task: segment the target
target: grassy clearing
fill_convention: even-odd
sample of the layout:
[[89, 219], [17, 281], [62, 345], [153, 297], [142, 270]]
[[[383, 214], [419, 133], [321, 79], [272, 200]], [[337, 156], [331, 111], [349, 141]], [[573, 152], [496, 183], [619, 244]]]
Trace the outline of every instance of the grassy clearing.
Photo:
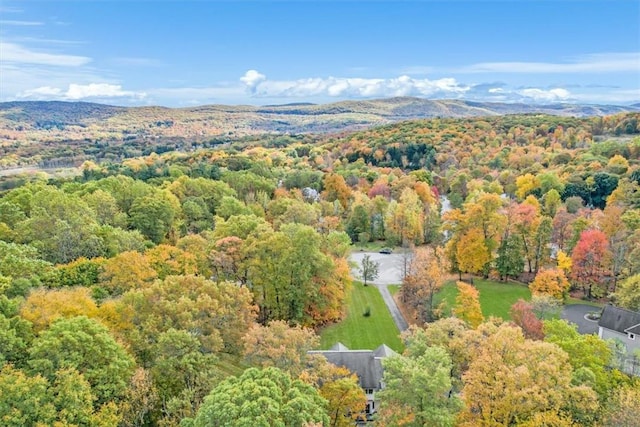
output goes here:
[[244, 361], [242, 357], [225, 353], [219, 353], [217, 362], [215, 363], [223, 377], [234, 376], [238, 376], [242, 374], [244, 370], [250, 367]]
[[[404, 349], [399, 336], [399, 332], [377, 288], [373, 286], [364, 287], [360, 282], [354, 281], [353, 287], [348, 305], [346, 318], [340, 323], [327, 327], [320, 332], [322, 349], [328, 349], [337, 342], [341, 342], [351, 349], [374, 349], [384, 343], [396, 351], [400, 352]], [[370, 317], [362, 315], [370, 307]]]
[[577, 305], [575, 304], [594, 306], [592, 307], [602, 308], [603, 304], [596, 302], [590, 301], [574, 298], [568, 298], [566, 302], [566, 305]]
[[358, 242], [352, 245], [352, 251], [376, 252], [383, 248], [389, 247], [385, 241], [376, 241], [372, 242], [363, 243]]
[[401, 285], [388, 285], [388, 289], [391, 295], [394, 296], [400, 289]]
[[[490, 316], [500, 317], [506, 320], [511, 320], [509, 313], [510, 307], [520, 298], [530, 301], [531, 295], [529, 289], [523, 285], [511, 283], [505, 283], [479, 279], [474, 279], [474, 284], [480, 292], [480, 302], [483, 314], [487, 318]], [[448, 282], [436, 296], [435, 301], [436, 304], [443, 302], [444, 314], [446, 316], [450, 315], [452, 307], [455, 305], [455, 299], [457, 295], [457, 288], [454, 282]]]

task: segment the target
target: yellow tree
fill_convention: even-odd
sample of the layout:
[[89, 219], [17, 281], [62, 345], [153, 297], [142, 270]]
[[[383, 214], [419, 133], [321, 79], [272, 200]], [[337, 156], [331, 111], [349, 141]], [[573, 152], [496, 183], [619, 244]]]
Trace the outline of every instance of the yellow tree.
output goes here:
[[561, 250], [559, 250], [556, 257], [557, 259], [557, 264], [558, 268], [562, 270], [565, 274], [566, 275], [571, 272], [572, 265], [572, 261], [571, 257]]
[[640, 386], [629, 386], [619, 388], [608, 402], [603, 422], [603, 427], [637, 427], [640, 416], [640, 408], [638, 404], [640, 401]]
[[481, 192], [471, 201], [465, 203], [464, 207], [466, 223], [470, 227], [476, 227], [481, 229], [484, 238], [484, 242], [490, 255], [496, 250], [500, 241], [500, 236], [503, 232], [506, 225], [506, 218], [500, 211], [504, 204], [503, 200], [499, 195], [495, 194]]
[[547, 295], [560, 300], [565, 298], [570, 287], [570, 284], [565, 276], [564, 272], [560, 269], [549, 269], [541, 270], [536, 276], [533, 282], [529, 286], [532, 294], [538, 296], [543, 295]]
[[325, 175], [323, 182], [324, 189], [323, 194], [324, 199], [331, 202], [335, 201], [339, 201], [343, 209], [347, 209], [349, 200], [351, 197], [351, 190], [342, 176], [334, 173]]
[[[526, 340], [520, 328], [504, 323], [480, 345], [478, 355], [472, 362], [463, 377], [464, 385], [461, 395], [466, 405], [459, 417], [459, 425], [465, 427], [490, 427], [518, 425], [537, 418], [560, 419], [570, 416], [576, 421], [587, 423], [598, 406], [596, 393], [590, 388], [584, 385], [576, 386], [572, 384], [573, 374], [568, 355], [557, 346], [546, 342]], [[540, 413], [548, 413], [543, 418]]]
[[21, 309], [21, 314], [23, 318], [33, 323], [34, 330], [37, 332], [44, 330], [58, 318], [69, 318], [83, 315], [92, 318], [98, 316], [98, 309], [90, 294], [89, 288], [65, 288], [67, 289], [51, 290], [40, 289], [31, 292]]
[[119, 295], [131, 289], [136, 289], [148, 286], [151, 283], [158, 277], [156, 272], [151, 266], [147, 257], [135, 251], [127, 251], [105, 261], [102, 267], [102, 271], [99, 281], [100, 285], [107, 289], [113, 295]]
[[389, 205], [386, 216], [386, 235], [387, 239], [405, 245], [412, 243], [421, 243], [424, 236], [424, 213], [423, 204], [418, 195], [412, 188], [405, 188], [402, 192], [398, 202], [392, 201]]
[[358, 383], [357, 378], [354, 373], [351, 377], [343, 378], [327, 382], [322, 385], [319, 391], [321, 396], [328, 401], [328, 412], [332, 427], [344, 427], [353, 426], [356, 420], [361, 416], [361, 412], [365, 409], [367, 400], [363, 390]]
[[[491, 259], [489, 251], [485, 243], [483, 234], [481, 229], [477, 228], [472, 228], [465, 232], [460, 238], [456, 246], [456, 257], [459, 271], [471, 274], [472, 275], [481, 272], [483, 268]], [[473, 276], [471, 280], [473, 284]]]
[[344, 367], [330, 364], [324, 356], [317, 354], [307, 357], [307, 369], [300, 374], [299, 379], [319, 389], [320, 395], [328, 401], [327, 412], [330, 418], [330, 426], [341, 427], [353, 426], [357, 419], [361, 417], [366, 408], [367, 400], [364, 390], [360, 386], [358, 376]]
[[484, 319], [483, 317], [479, 300], [479, 293], [476, 288], [463, 282], [457, 282], [458, 293], [455, 306], [453, 310], [454, 315], [464, 321], [472, 327], [475, 328], [479, 326]]
[[526, 196], [536, 189], [539, 188], [540, 184], [539, 179], [531, 174], [524, 174], [526, 175], [519, 176], [516, 180], [516, 187], [517, 185], [516, 195], [520, 200], [524, 200]]
[[197, 262], [195, 256], [176, 247], [171, 245], [161, 244], [145, 252], [145, 257], [148, 261], [150, 266], [157, 272], [159, 280], [171, 275], [184, 275], [197, 274]]

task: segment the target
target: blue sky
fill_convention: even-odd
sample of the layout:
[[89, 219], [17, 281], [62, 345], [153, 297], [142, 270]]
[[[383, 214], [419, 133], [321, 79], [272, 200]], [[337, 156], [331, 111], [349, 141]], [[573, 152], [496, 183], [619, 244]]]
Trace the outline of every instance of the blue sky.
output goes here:
[[0, 5], [0, 101], [21, 100], [69, 100], [103, 102], [118, 105], [150, 105], [187, 106], [212, 103], [260, 105], [299, 102], [324, 102], [404, 96], [492, 101], [547, 103], [557, 102], [626, 104], [640, 102], [640, 2], [632, 0], [586, 1], [573, 0], [557, 1], [372, 1], [161, 1], [89, 0], [63, 1], [1, 0]]

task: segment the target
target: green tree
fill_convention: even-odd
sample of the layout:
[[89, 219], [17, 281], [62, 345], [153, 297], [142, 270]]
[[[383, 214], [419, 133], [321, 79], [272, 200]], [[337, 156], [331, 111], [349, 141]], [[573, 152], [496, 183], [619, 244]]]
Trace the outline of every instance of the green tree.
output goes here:
[[30, 350], [30, 359], [28, 363], [32, 371], [40, 374], [51, 381], [55, 380], [55, 373], [60, 369], [72, 368], [80, 372], [89, 383], [95, 396], [97, 405], [118, 400], [125, 392], [134, 368], [134, 361], [101, 324], [84, 316], [67, 318], [63, 318], [56, 321], [36, 338]]
[[[216, 283], [199, 276], [170, 276], [161, 281], [157, 281], [147, 288], [129, 291], [117, 303], [120, 317], [119, 322], [125, 326], [119, 330], [130, 344], [133, 351], [142, 361], [146, 362], [153, 359], [153, 347], [158, 341], [162, 333], [172, 329], [187, 331], [200, 342], [200, 349], [206, 353], [216, 352], [223, 349], [230, 353], [239, 353], [241, 337], [245, 334], [255, 317], [255, 310], [248, 290], [227, 282]], [[113, 329], [119, 329], [116, 324]]]
[[80, 257], [91, 258], [104, 255], [105, 251], [104, 241], [96, 234], [99, 227], [95, 212], [79, 196], [66, 193], [54, 187], [47, 186], [33, 195], [31, 202], [31, 211], [28, 219], [19, 223], [16, 227], [21, 242], [30, 244], [37, 248], [46, 260], [56, 263], [66, 263]]
[[159, 424], [168, 426], [177, 425], [183, 417], [196, 415], [194, 409], [200, 405], [205, 397], [220, 380], [220, 374], [216, 366], [217, 358], [214, 354], [202, 351], [200, 341], [186, 330], [169, 329], [158, 336], [158, 342], [152, 347], [153, 360], [150, 372], [161, 406], [162, 417]]
[[210, 427], [214, 426], [227, 427], [300, 427], [314, 423], [329, 425], [329, 418], [326, 412], [327, 401], [320, 396], [317, 390], [299, 380], [292, 380], [288, 374], [276, 368], [261, 369], [249, 368], [239, 377], [231, 377], [218, 384], [205, 399], [195, 418], [183, 421], [182, 425], [186, 427]]
[[359, 270], [365, 286], [367, 286], [367, 282], [374, 281], [378, 277], [379, 263], [375, 261], [371, 260], [370, 255], [364, 255], [360, 265]]
[[501, 280], [507, 280], [509, 277], [516, 278], [523, 272], [524, 267], [522, 242], [519, 236], [512, 234], [508, 234], [503, 238], [497, 251], [496, 268], [500, 276]]
[[414, 351], [411, 357], [403, 356], [390, 357], [383, 360], [385, 389], [378, 393], [381, 400], [381, 406], [379, 412], [380, 420], [386, 425], [425, 426], [455, 426], [455, 417], [457, 412], [461, 407], [461, 403], [458, 397], [452, 393], [452, 386], [450, 374], [452, 368], [451, 359], [445, 350], [441, 347], [427, 347], [418, 354]]
[[161, 242], [170, 231], [177, 213], [174, 205], [168, 200], [157, 195], [153, 195], [137, 199], [132, 203], [130, 211], [130, 222], [131, 226], [137, 229], [146, 237], [157, 244]]
[[7, 316], [0, 312], [0, 367], [9, 362], [21, 367], [26, 361], [29, 348], [33, 339], [32, 327], [30, 323], [19, 316]]
[[588, 334], [584, 335], [578, 333], [576, 326], [570, 324], [563, 320], [545, 320], [543, 328], [546, 341], [557, 345], [569, 355], [569, 362], [575, 370], [581, 369], [590, 371], [594, 379], [593, 387], [603, 403], [609, 396], [612, 391], [623, 379], [623, 374], [616, 370], [609, 370], [612, 355], [612, 351], [608, 344], [597, 336]]
[[[370, 217], [365, 206], [361, 204], [357, 204], [353, 209], [346, 226], [346, 232], [354, 243], [360, 241], [360, 237], [364, 232], [368, 236], [370, 236]], [[365, 241], [360, 243], [366, 243]]]
[[94, 410], [94, 397], [89, 383], [78, 371], [72, 368], [61, 369], [55, 372], [53, 379], [49, 381], [40, 375], [31, 377], [7, 364], [0, 372], [0, 420], [3, 426], [10, 427], [35, 426], [89, 426], [114, 427], [118, 425], [119, 420], [116, 405], [112, 403], [105, 404]]
[[0, 275], [12, 278], [29, 278], [46, 273], [51, 267], [50, 263], [40, 258], [37, 250], [34, 246], [12, 243], [8, 243], [4, 241], [0, 240]]

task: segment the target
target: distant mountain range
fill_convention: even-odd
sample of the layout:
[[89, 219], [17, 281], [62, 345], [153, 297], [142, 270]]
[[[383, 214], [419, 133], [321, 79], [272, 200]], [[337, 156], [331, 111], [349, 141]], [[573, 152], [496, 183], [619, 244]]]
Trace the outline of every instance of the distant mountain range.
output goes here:
[[319, 105], [303, 103], [266, 106], [242, 106], [212, 105], [184, 108], [144, 107], [123, 107], [81, 102], [12, 102], [0, 103], [0, 141], [47, 140], [117, 140], [143, 138], [170, 138], [203, 139], [222, 136], [231, 137], [263, 133], [326, 133], [358, 129], [406, 120], [438, 117], [453, 118], [517, 114], [545, 114], [576, 117], [609, 115], [619, 113], [640, 111], [640, 104], [629, 106], [560, 104], [540, 105], [505, 103], [476, 102], [457, 100], [431, 100], [407, 97], [375, 100], [347, 101]]

